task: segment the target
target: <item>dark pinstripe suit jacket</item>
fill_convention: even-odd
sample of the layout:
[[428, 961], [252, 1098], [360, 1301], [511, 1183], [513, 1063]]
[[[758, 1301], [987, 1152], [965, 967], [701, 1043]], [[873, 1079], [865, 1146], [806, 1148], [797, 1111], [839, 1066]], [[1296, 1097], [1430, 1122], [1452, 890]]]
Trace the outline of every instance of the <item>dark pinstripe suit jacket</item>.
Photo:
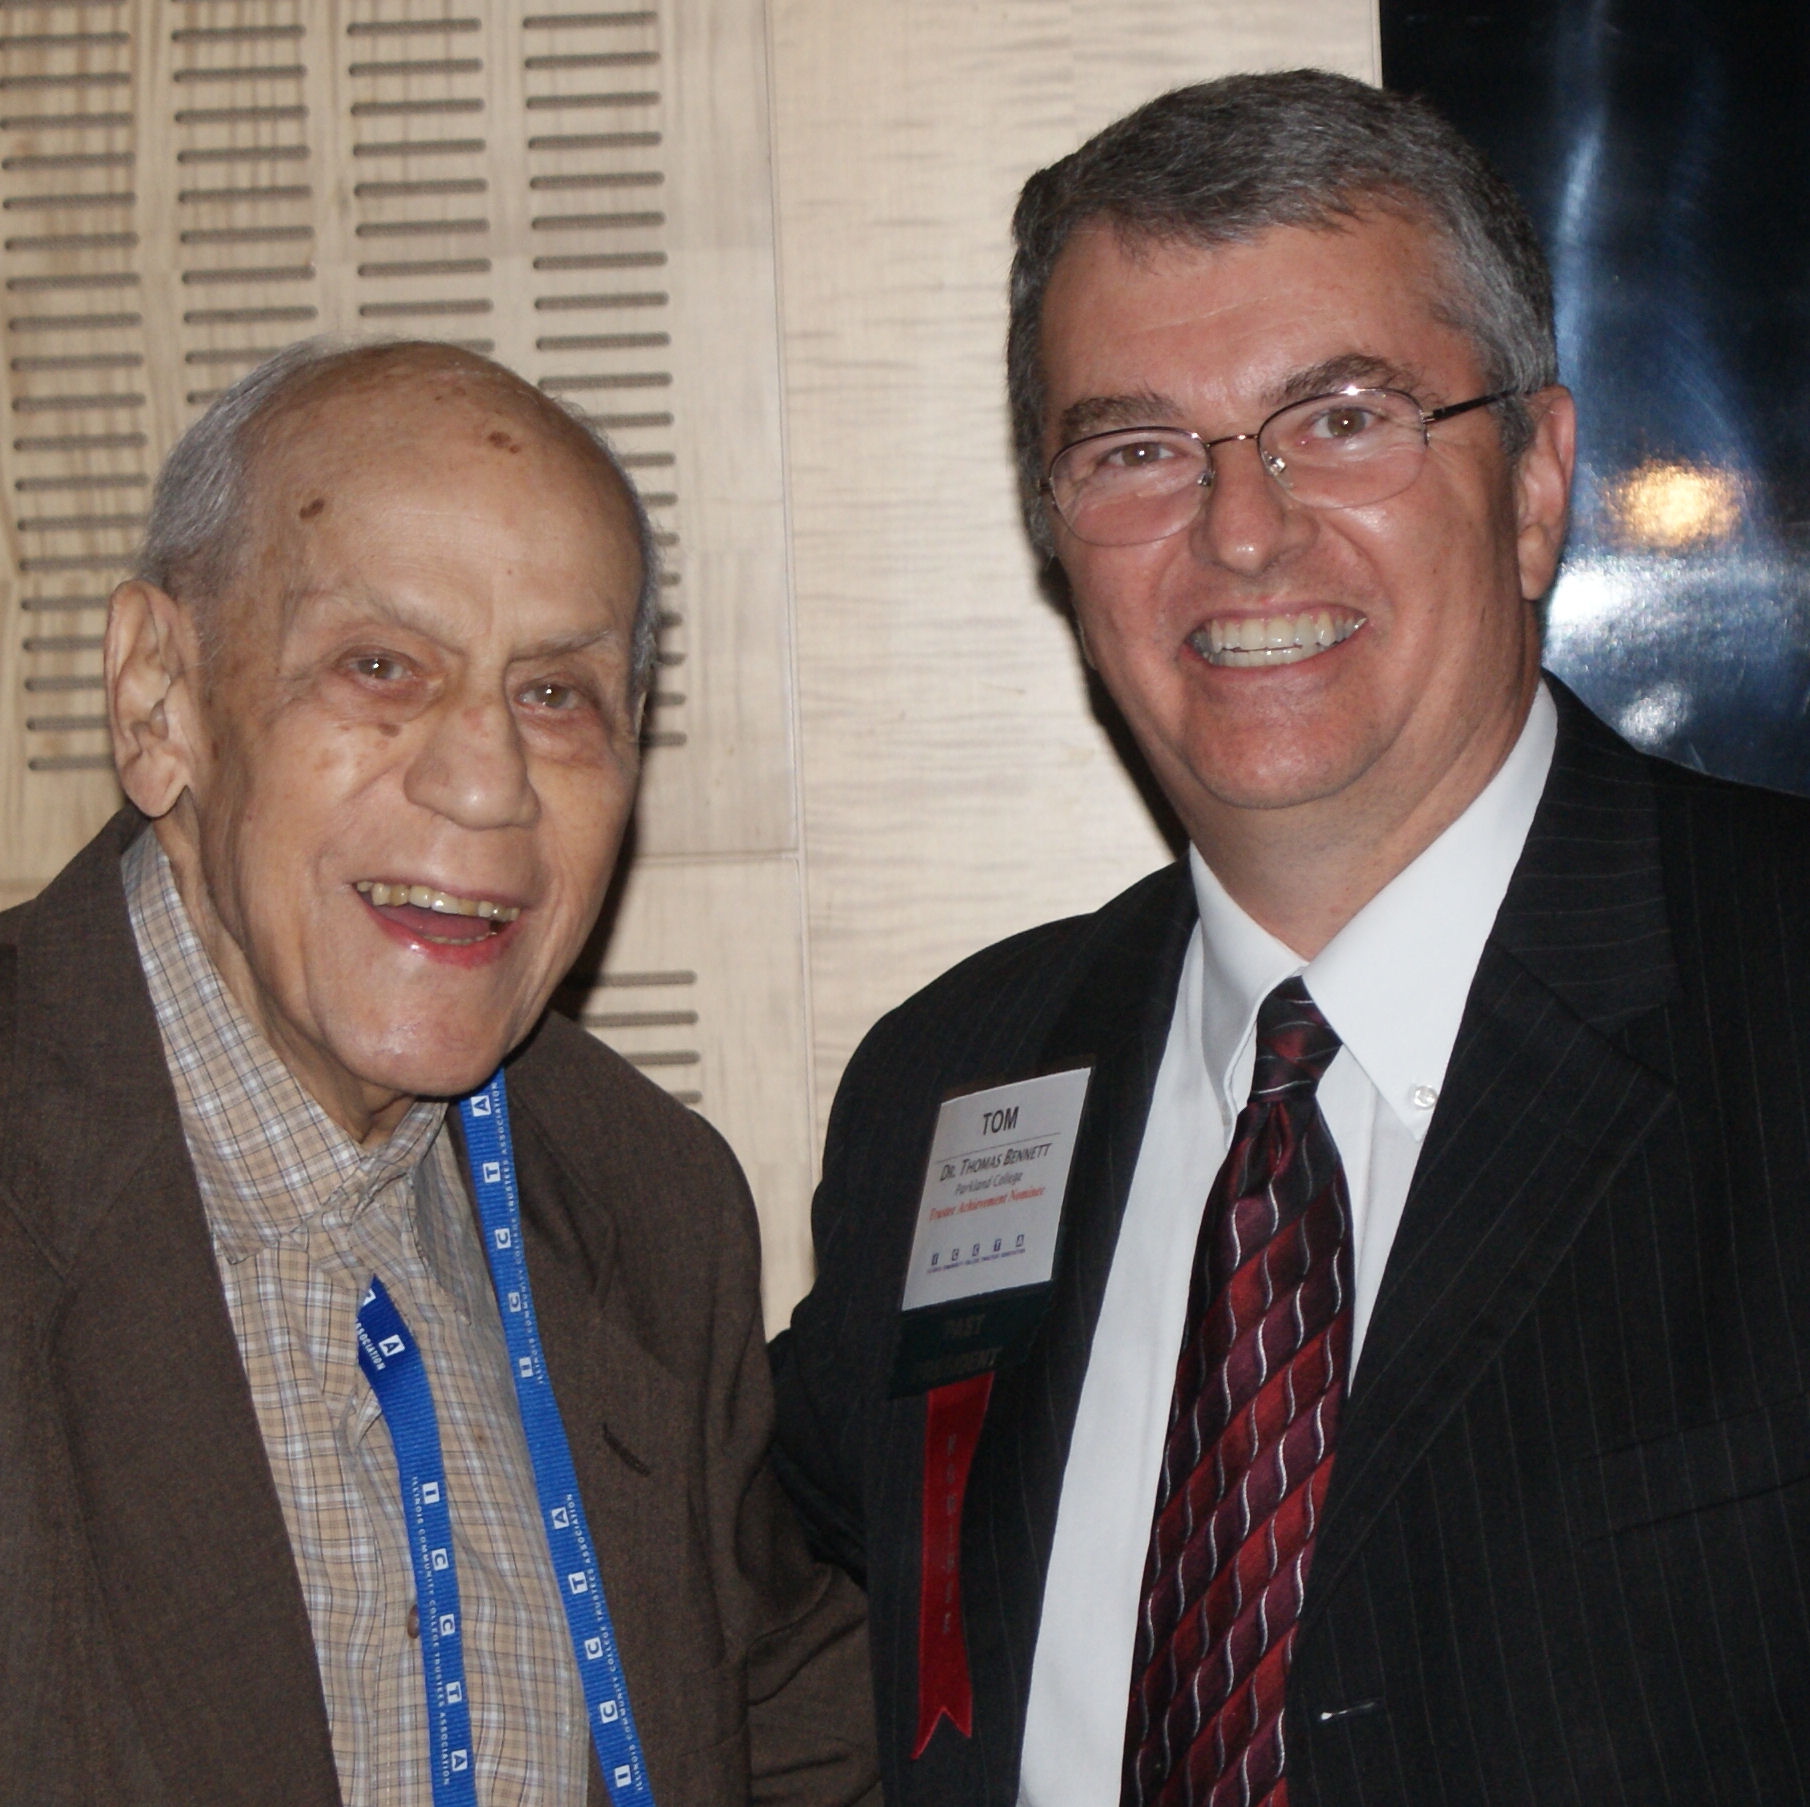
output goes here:
[[[1556, 761], [1525, 851], [1485, 950], [1366, 1339], [1310, 1581], [1287, 1701], [1293, 1806], [1810, 1801], [1810, 804], [1697, 776], [1635, 754], [1562, 692]], [[868, 1583], [885, 1780], [894, 1805], [1011, 1804], [1059, 1487], [1080, 1387], [1194, 910], [1184, 869], [1157, 873], [1091, 917], [1045, 926], [976, 955], [880, 1023], [854, 1059], [836, 1103], [815, 1214], [820, 1279], [776, 1349], [785, 1478], [825, 1547]], [[923, 1402], [884, 1397], [893, 1325], [936, 1104], [947, 1092], [1090, 1060], [1097, 1069], [1073, 1169], [1052, 1312], [1028, 1360], [998, 1377], [966, 1500], [962, 1574], [976, 1703], [972, 1739], [944, 1724], [913, 1763]]]

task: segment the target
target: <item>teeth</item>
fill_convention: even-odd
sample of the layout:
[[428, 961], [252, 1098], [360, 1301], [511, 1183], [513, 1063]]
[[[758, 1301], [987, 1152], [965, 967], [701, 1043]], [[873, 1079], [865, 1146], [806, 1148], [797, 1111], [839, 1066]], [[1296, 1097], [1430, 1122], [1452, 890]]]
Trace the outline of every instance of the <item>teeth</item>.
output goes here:
[[450, 915], [475, 917], [501, 925], [513, 922], [520, 914], [519, 907], [504, 906], [487, 900], [465, 898], [423, 885], [394, 884], [368, 880], [356, 882], [355, 889], [380, 908], [408, 905]]
[[1281, 666], [1307, 659], [1346, 640], [1362, 623], [1362, 617], [1340, 610], [1321, 609], [1297, 614], [1214, 618], [1189, 637], [1189, 643], [1208, 663], [1225, 667]]

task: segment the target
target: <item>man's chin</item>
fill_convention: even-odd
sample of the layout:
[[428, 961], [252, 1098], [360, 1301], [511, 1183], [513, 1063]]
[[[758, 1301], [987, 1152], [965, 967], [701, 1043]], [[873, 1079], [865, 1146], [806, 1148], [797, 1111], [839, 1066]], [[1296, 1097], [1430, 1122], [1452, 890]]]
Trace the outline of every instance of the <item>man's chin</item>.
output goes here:
[[[462, 996], [455, 998], [372, 985], [363, 999], [338, 991], [338, 1014], [329, 1014], [326, 998], [313, 1000], [316, 1017], [327, 1031], [313, 1039], [309, 1074], [295, 1068], [305, 1086], [324, 1081], [347, 1113], [391, 1126], [415, 1098], [456, 1099], [482, 1087], [516, 1046], [529, 1036], [544, 1011], [544, 1002], [516, 994], [507, 998]], [[323, 1097], [319, 1100], [332, 1112], [336, 1106]]]
[[1272, 750], [1246, 760], [1219, 757], [1198, 759], [1173, 774], [1174, 788], [1163, 785], [1185, 822], [1193, 809], [1212, 815], [1276, 812], [1311, 806], [1345, 793], [1366, 767], [1364, 760], [1354, 757], [1318, 760], [1300, 757], [1277, 758]]
[[451, 1049], [443, 1045], [434, 1048], [386, 1049], [361, 1060], [353, 1068], [368, 1094], [401, 1098], [457, 1099], [481, 1088], [490, 1079], [516, 1041], [487, 1036]]

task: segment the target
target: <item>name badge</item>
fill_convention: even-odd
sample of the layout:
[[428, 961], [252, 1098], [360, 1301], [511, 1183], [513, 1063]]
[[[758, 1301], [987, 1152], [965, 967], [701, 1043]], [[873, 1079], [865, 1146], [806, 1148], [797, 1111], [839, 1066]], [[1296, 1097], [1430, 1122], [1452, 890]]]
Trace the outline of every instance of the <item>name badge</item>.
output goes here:
[[995, 1368], [1019, 1356], [1047, 1306], [1065, 1193], [1091, 1070], [1081, 1068], [991, 1088], [948, 1100], [940, 1108], [922, 1192], [901, 1304], [900, 1337], [891, 1386], [895, 1395], [914, 1393]]

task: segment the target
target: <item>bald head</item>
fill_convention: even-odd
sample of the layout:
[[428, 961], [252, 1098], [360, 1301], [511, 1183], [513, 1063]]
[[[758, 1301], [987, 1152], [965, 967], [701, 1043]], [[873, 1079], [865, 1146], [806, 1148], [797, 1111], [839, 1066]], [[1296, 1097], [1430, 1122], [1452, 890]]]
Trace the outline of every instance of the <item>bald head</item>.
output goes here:
[[[218, 607], [256, 562], [283, 561], [330, 503], [328, 478], [345, 458], [366, 459], [413, 433], [481, 428], [499, 455], [521, 457], [527, 450], [569, 457], [596, 488], [600, 508], [627, 520], [641, 561], [631, 676], [639, 696], [652, 671], [658, 592], [657, 548], [644, 508], [609, 446], [589, 425], [498, 363], [458, 347], [426, 341], [396, 341], [341, 347], [317, 339], [290, 347], [236, 383], [183, 435], [159, 474], [135, 575], [189, 605], [211, 650], [224, 624]], [[288, 506], [288, 491], [308, 485], [310, 459], [321, 491]], [[283, 500], [273, 493], [273, 480], [281, 471]]]

